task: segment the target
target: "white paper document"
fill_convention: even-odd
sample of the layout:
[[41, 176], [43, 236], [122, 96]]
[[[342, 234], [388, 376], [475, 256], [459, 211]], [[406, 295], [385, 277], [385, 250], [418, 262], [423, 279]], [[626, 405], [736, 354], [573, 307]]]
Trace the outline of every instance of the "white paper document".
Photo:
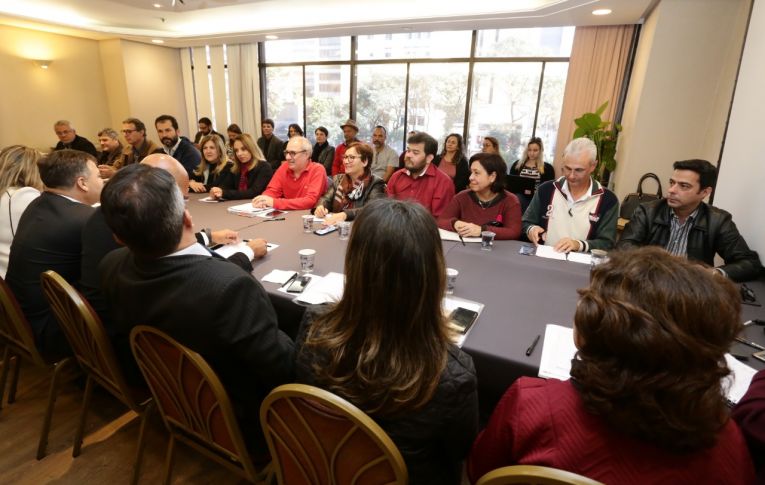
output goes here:
[[[257, 208], [253, 207], [251, 201], [246, 203], [233, 206], [227, 208], [227, 211], [234, 214], [247, 216], [250, 217], [258, 217], [267, 218], [272, 217], [270, 214], [276, 210], [273, 208]], [[282, 212], [287, 212], [285, 211], [279, 211]]]
[[[459, 235], [455, 232], [444, 230], [439, 228], [439, 234], [441, 239], [447, 241], [455, 241], [460, 242]], [[463, 237], [464, 243], [481, 243], [481, 237]]]
[[298, 273], [295, 271], [273, 270], [263, 277], [261, 281], [275, 283], [280, 285], [284, 284]]
[[[238, 243], [232, 244], [227, 244], [220, 247], [214, 250], [216, 253], [224, 258], [228, 258], [234, 254], [238, 252], [242, 252], [246, 254], [245, 248], [247, 247], [247, 243], [243, 241]], [[267, 251], [271, 251], [279, 246], [275, 244], [267, 243], [266, 246]]]
[[484, 304], [477, 302], [453, 296], [454, 295], [446, 295], [442, 301], [442, 310], [445, 316], [449, 317], [454, 310], [460, 307], [477, 313], [477, 316], [473, 324], [465, 333], [459, 333], [455, 332], [455, 337], [452, 339], [458, 347], [462, 347], [464, 341], [472, 328], [474, 328], [478, 321], [481, 313], [484, 307]]
[[339, 301], [342, 297], [344, 286], [344, 275], [340, 273], [331, 272], [323, 277], [312, 275], [311, 281], [305, 289], [295, 300], [307, 304], [321, 304]]
[[571, 262], [575, 262], [590, 265], [592, 262], [592, 258], [591, 254], [587, 253], [575, 252], [570, 252], [567, 256], [567, 260]]
[[726, 363], [731, 371], [731, 374], [723, 379], [722, 386], [728, 401], [734, 404], [738, 403], [748, 389], [752, 379], [757, 371], [745, 364], [739, 361], [730, 354], [725, 354]]
[[209, 196], [199, 199], [199, 202], [208, 203], [216, 203], [221, 202], [224, 200], [222, 199], [217, 199], [213, 197]]
[[562, 380], [566, 380], [570, 378], [571, 361], [576, 353], [577, 349], [574, 343], [573, 332], [573, 328], [564, 327], [559, 325], [551, 324], [546, 324], [540, 366], [538, 373], [539, 377], [548, 378], [556, 378]]
[[550, 259], [561, 260], [566, 260], [566, 252], [558, 252], [554, 250], [553, 246], [541, 245], [536, 246], [536, 256]]

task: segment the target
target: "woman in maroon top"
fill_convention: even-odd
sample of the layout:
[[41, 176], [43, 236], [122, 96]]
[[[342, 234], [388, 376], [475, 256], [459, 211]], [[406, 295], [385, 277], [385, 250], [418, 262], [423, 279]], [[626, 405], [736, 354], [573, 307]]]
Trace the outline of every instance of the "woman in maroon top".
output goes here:
[[234, 187], [211, 187], [209, 195], [217, 199], [235, 200], [240, 199], [250, 199], [262, 193], [267, 186], [273, 174], [270, 164], [265, 163], [265, 156], [249, 134], [241, 134], [233, 143], [236, 163], [230, 169], [235, 181]]
[[520, 207], [517, 197], [504, 189], [504, 178], [506, 167], [504, 160], [497, 154], [478, 153], [471, 157], [468, 189], [458, 193], [446, 207], [438, 220], [438, 226], [443, 229], [456, 232], [463, 237], [480, 237], [482, 230], [490, 230], [496, 234], [496, 239], [518, 239], [521, 231], [521, 216]]
[[574, 318], [574, 340], [579, 352], [572, 361], [570, 381], [522, 377], [513, 384], [496, 408], [486, 428], [474, 443], [467, 467], [472, 482], [494, 468], [513, 464], [541, 465], [573, 472], [609, 484], [690, 484], [703, 483], [752, 484], [755, 472], [741, 432], [730, 416], [720, 381], [729, 374], [724, 355], [742, 327], [740, 316], [740, 299], [736, 287], [726, 278], [697, 263], [676, 257], [657, 247], [646, 247], [633, 251], [611, 252], [609, 261], [593, 268], [590, 287], [581, 290]]
[[446, 138], [443, 147], [442, 152], [433, 160], [433, 164], [452, 179], [455, 187], [455, 193], [465, 190], [468, 184], [468, 179], [470, 172], [468, 161], [464, 154], [465, 150], [462, 135], [455, 133], [451, 133]]

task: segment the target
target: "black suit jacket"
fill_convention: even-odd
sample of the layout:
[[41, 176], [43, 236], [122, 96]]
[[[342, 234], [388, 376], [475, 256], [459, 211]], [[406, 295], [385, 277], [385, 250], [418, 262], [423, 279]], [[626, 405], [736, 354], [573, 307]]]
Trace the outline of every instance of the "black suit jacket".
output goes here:
[[94, 145], [90, 141], [83, 137], [76, 135], [73, 141], [69, 144], [65, 144], [59, 140], [54, 150], [70, 149], [79, 150], [90, 154], [95, 157], [99, 157], [97, 151]]
[[275, 386], [292, 381], [294, 369], [294, 342], [278, 328], [276, 313], [266, 292], [257, 280], [237, 266], [217, 257], [193, 255], [172, 256], [149, 260], [139, 260], [125, 247], [106, 254], [100, 266], [102, 291], [111, 308], [117, 334], [115, 342], [124, 364], [135, 366], [133, 361], [124, 357], [130, 329], [139, 324], [150, 325], [162, 330], [184, 345], [201, 354], [215, 370], [235, 400], [250, 407], [250, 413], [256, 413], [261, 399]]
[[42, 352], [56, 353], [65, 351], [68, 346], [51, 312], [40, 285], [40, 274], [47, 270], [54, 270], [76, 288], [80, 278], [81, 254], [81, 230], [94, 210], [91, 206], [79, 203], [49, 192], [43, 192], [41, 196], [34, 200], [27, 208], [20, 219], [18, 229], [12, 243], [6, 280], [17, 298], [36, 336], [38, 346]]
[[273, 173], [277, 170], [285, 158], [283, 152], [283, 141], [275, 135], [273, 134], [267, 149], [266, 148], [266, 139], [262, 135], [256, 142], [271, 166]]

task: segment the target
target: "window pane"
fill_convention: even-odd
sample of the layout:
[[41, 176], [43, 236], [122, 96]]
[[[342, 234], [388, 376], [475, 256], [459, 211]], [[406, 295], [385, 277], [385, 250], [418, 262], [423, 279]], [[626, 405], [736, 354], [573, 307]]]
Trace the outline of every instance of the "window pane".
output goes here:
[[397, 151], [401, 151], [404, 132], [405, 86], [406, 80], [406, 64], [386, 64], [384, 65], [358, 65], [357, 70], [357, 93], [356, 102], [357, 122], [360, 128], [359, 137], [362, 141], [369, 142], [373, 128], [378, 124], [386, 127], [388, 131], [387, 143]]
[[478, 31], [476, 51], [476, 57], [570, 57], [575, 27], [553, 27], [546, 28], [508, 29], [484, 30]]
[[544, 160], [552, 165], [556, 147], [557, 134], [562, 107], [568, 68], [568, 63], [556, 62], [545, 64], [544, 77], [537, 121], [536, 136], [542, 138], [544, 146]]
[[541, 63], [479, 63], [474, 66], [474, 81], [470, 120], [468, 148], [470, 154], [481, 150], [481, 144], [484, 136], [493, 136], [498, 139], [500, 146], [500, 153], [508, 164], [517, 159], [522, 139], [527, 139], [532, 135], [535, 110], [541, 70]]
[[336, 146], [344, 140], [339, 126], [349, 118], [350, 81], [350, 67], [346, 65], [338, 66], [306, 66], [306, 111], [307, 129], [306, 134], [309, 139], [314, 140], [314, 134], [317, 127], [322, 126], [328, 129], [329, 133], [328, 139], [331, 145]]
[[303, 127], [303, 90], [302, 67], [274, 67], [266, 68], [266, 78], [267, 108], [266, 117], [275, 121], [274, 134], [283, 140], [287, 139], [289, 123], [296, 123]]
[[464, 125], [465, 103], [467, 87], [468, 63], [450, 63], [448, 64], [411, 64], [410, 69], [410, 80], [408, 126], [407, 131], [413, 130], [426, 132], [438, 140], [440, 148], [446, 135], [453, 132], [462, 134]]
[[316, 61], [350, 60], [350, 37], [328, 37], [324, 38], [265, 41], [265, 62], [270, 63], [305, 62]]
[[471, 31], [458, 31], [456, 32], [433, 32], [368, 35], [358, 36], [358, 42], [357, 59], [362, 60], [395, 59], [436, 58], [451, 58], [466, 57], [470, 56]]

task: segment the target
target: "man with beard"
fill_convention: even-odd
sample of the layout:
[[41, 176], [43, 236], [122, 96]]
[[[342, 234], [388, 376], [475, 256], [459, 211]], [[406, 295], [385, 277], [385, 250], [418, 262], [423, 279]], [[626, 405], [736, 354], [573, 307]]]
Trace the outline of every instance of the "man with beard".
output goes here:
[[194, 145], [196, 148], [201, 150], [199, 143], [202, 137], [206, 136], [211, 134], [220, 137], [224, 143], [224, 145], [226, 141], [223, 135], [214, 130], [212, 126], [212, 121], [207, 117], [203, 117], [198, 120], [198, 125], [199, 131], [195, 134]]
[[398, 154], [386, 144], [387, 135], [387, 131], [383, 126], [379, 125], [375, 127], [372, 135], [373, 153], [373, 159], [371, 165], [371, 173], [381, 178], [386, 182], [389, 180], [393, 173], [398, 167]]
[[197, 150], [189, 139], [180, 135], [177, 121], [172, 115], [161, 115], [155, 119], [155, 126], [157, 130], [158, 136], [163, 146], [164, 152], [179, 161], [184, 167], [188, 173], [190, 178], [194, 176], [193, 172], [201, 162], [201, 153]]
[[348, 145], [355, 142], [359, 142], [357, 137], [359, 129], [355, 121], [349, 118], [341, 127], [344, 137], [345, 142], [336, 146], [332, 169], [332, 176], [339, 174], [344, 173], [344, 169], [343, 158]]

